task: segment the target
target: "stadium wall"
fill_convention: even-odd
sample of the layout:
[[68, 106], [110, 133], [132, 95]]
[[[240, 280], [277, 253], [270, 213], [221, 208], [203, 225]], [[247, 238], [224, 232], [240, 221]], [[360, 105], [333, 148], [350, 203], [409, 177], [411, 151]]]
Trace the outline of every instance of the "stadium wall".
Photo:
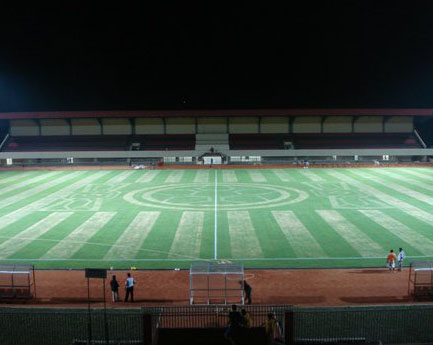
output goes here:
[[[228, 156], [250, 156], [273, 157], [320, 157], [339, 156], [343, 157], [364, 156], [374, 157], [386, 155], [393, 156], [433, 156], [433, 149], [326, 149], [322, 150], [248, 150], [247, 152], [243, 150], [228, 150], [222, 153]], [[0, 152], [0, 159], [5, 159], [9, 158], [16, 159], [47, 159], [66, 158], [70, 157], [77, 158], [120, 158], [124, 159], [133, 158], [181, 157], [198, 157], [207, 151], [167, 151], [74, 151], [52, 152]]]

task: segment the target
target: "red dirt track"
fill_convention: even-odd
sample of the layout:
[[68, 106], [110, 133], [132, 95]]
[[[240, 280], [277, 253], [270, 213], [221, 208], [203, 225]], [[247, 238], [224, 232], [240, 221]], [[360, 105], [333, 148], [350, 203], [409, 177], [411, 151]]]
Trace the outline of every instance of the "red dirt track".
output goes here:
[[[288, 304], [302, 306], [344, 306], [383, 304], [402, 304], [417, 303], [414, 299], [408, 295], [408, 282], [409, 272], [407, 268], [400, 272], [391, 273], [385, 268], [378, 268], [364, 269], [303, 269], [245, 270], [245, 277], [253, 288], [253, 304]], [[124, 299], [124, 282], [127, 271], [109, 271], [106, 286], [107, 302], [109, 307], [132, 307], [166, 305], [189, 305], [189, 271], [158, 270], [131, 271], [137, 282], [135, 289], [135, 303], [126, 303], [122, 302], [112, 303], [109, 288], [109, 282], [112, 274], [116, 274], [121, 286], [119, 292], [120, 298]], [[61, 307], [82, 307], [87, 306], [87, 284], [83, 270], [63, 270], [57, 271], [47, 270], [35, 271], [36, 278], [37, 298], [31, 301], [19, 303], [23, 305]], [[102, 301], [103, 291], [102, 279], [90, 279], [91, 299]], [[91, 306], [98, 307], [103, 306], [102, 302], [94, 301]], [[8, 305], [16, 304], [11, 300]]]

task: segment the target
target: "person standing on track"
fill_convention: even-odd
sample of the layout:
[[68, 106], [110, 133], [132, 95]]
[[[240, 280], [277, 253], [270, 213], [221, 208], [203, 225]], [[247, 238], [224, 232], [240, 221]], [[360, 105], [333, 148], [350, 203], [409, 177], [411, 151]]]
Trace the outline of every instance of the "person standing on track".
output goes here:
[[118, 300], [118, 292], [119, 284], [117, 280], [115, 275], [113, 275], [111, 280], [110, 283], [112, 295], [112, 300], [113, 302], [117, 302]]
[[134, 291], [135, 279], [131, 276], [130, 272], [129, 274], [128, 272], [126, 282], [125, 280], [126, 293], [124, 302], [127, 302], [129, 297], [130, 295], [131, 297], [131, 302], [134, 302], [134, 298], [133, 291]]
[[390, 272], [394, 273], [396, 257], [396, 255], [392, 249], [391, 248], [390, 252], [387, 257], [387, 265], [389, 269]]
[[398, 271], [402, 272], [403, 262], [405, 258], [405, 253], [403, 249], [401, 248], [399, 248], [399, 252], [397, 256], [398, 267]]
[[252, 299], [251, 295], [252, 291], [252, 287], [244, 280], [243, 281], [239, 281], [239, 282], [243, 287], [245, 295], [245, 303], [250, 304], [252, 303]]

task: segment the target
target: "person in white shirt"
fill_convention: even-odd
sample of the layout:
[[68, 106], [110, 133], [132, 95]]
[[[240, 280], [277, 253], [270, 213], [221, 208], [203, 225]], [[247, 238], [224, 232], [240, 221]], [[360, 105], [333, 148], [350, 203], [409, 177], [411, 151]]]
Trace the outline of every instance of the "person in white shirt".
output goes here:
[[401, 248], [399, 248], [399, 252], [397, 257], [398, 267], [398, 271], [402, 271], [403, 262], [405, 257], [405, 253], [403, 249]]
[[130, 272], [129, 274], [128, 272], [126, 282], [125, 280], [126, 293], [124, 302], [127, 302], [129, 297], [130, 295], [131, 297], [131, 302], [134, 302], [133, 291], [134, 291], [135, 279], [131, 276]]

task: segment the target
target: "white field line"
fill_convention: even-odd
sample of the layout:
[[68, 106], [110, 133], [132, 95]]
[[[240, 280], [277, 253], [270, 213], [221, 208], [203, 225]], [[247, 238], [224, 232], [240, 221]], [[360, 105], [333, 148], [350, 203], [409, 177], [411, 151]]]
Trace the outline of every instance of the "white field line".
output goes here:
[[12, 182], [18, 179], [26, 178], [30, 175], [34, 175], [36, 173], [34, 172], [25, 172], [23, 173], [18, 173], [13, 175], [9, 177], [1, 178], [0, 180], [0, 184], [3, 184]]
[[289, 175], [287, 171], [279, 169], [275, 169], [271, 171], [280, 179], [280, 180], [284, 182], [288, 182], [292, 181], [292, 179]]
[[160, 174], [160, 171], [156, 170], [151, 170], [146, 172], [134, 182], [139, 183], [144, 183], [151, 182], [156, 176]]
[[4, 258], [9, 256], [13, 254], [27, 245], [39, 237], [53, 228], [67, 218], [73, 214], [72, 212], [54, 212], [49, 215], [43, 219], [29, 227], [13, 237], [0, 244], [0, 257]]
[[238, 182], [238, 180], [235, 171], [229, 170], [224, 170], [222, 171], [223, 181], [227, 183], [234, 182]]
[[217, 171], [215, 171], [214, 193], [214, 259], [216, 260], [218, 256], [218, 217], [217, 219], [218, 213], [218, 188]]
[[320, 176], [318, 175], [310, 169], [298, 169], [297, 171], [302, 175], [306, 177], [312, 181], [315, 182], [322, 182], [325, 180]]
[[195, 212], [185, 211], [182, 216], [175, 235], [168, 257], [169, 258], [195, 257], [200, 258], [200, 253], [201, 243], [204, 220], [204, 212]]
[[0, 195], [2, 195], [20, 188], [42, 181], [42, 180], [51, 178], [56, 175], [57, 175], [61, 172], [59, 171], [52, 171], [26, 180], [15, 184], [10, 185], [6, 187], [0, 189]]
[[355, 169], [353, 169], [352, 173], [368, 180], [373, 180], [374, 182], [401, 193], [428, 204], [433, 206], [433, 197], [424, 194], [410, 189], [399, 184], [394, 183], [388, 180], [384, 181], [376, 176], [366, 173], [358, 171]]
[[338, 179], [358, 188], [362, 193], [371, 195], [396, 208], [401, 210], [409, 215], [422, 221], [429, 225], [433, 224], [433, 215], [429, 213], [399, 199], [389, 195], [377, 189], [350, 177], [342, 173], [335, 171], [330, 170], [326, 172], [332, 176], [336, 177]]
[[167, 177], [165, 182], [168, 183], [177, 183], [181, 181], [184, 175], [184, 170], [176, 170], [172, 171], [168, 177]]
[[112, 247], [107, 253], [104, 258], [108, 260], [118, 258], [123, 258], [127, 259], [134, 258], [138, 254], [143, 243], [147, 237], [160, 214], [160, 212], [145, 212], [143, 211], [138, 214], [121, 235]]
[[369, 237], [357, 227], [342, 216], [339, 212], [332, 210], [316, 210], [316, 212], [342, 237], [358, 252], [363, 256], [369, 257], [370, 256], [377, 256], [382, 253], [386, 253], [386, 250], [376, 242]]
[[259, 257], [263, 256], [258, 238], [256, 234], [250, 217], [248, 211], [227, 211], [231, 246], [231, 252], [233, 257]]
[[433, 175], [425, 174], [421, 172], [417, 169], [417, 170], [403, 168], [399, 168], [399, 171], [401, 171], [405, 173], [405, 174], [409, 174], [420, 178], [430, 180], [428, 181], [433, 182]]
[[194, 182], [197, 183], [204, 183], [202, 182], [208, 183], [210, 175], [208, 170], [197, 170], [196, 173], [196, 177], [195, 175]]
[[297, 256], [305, 256], [309, 257], [320, 256], [327, 256], [320, 245], [311, 234], [309, 230], [301, 222], [292, 211], [272, 211], [273, 216], [278, 223], [289, 244], [291, 245], [294, 251]]
[[95, 234], [103, 227], [105, 226], [108, 221], [112, 219], [116, 212], [98, 212], [93, 215], [86, 221], [74, 230], [67, 236], [63, 239], [56, 245], [49, 250], [42, 258], [70, 258]]
[[264, 176], [262, 172], [255, 170], [247, 170], [248, 173], [250, 177], [253, 182], [267, 182], [267, 180], [265, 176]]
[[19, 202], [28, 198], [29, 197], [37, 194], [55, 186], [71, 179], [83, 173], [78, 171], [68, 174], [64, 175], [54, 180], [41, 184], [29, 189], [9, 197], [0, 200], [0, 209], [9, 206], [14, 203]]
[[405, 177], [395, 173], [384, 171], [386, 170], [379, 169], [375, 169], [375, 173], [376, 172], [385, 176], [384, 177], [388, 176], [395, 179], [414, 185], [418, 186], [430, 191], [433, 191], [433, 184], [429, 184], [421, 181]]
[[[107, 174], [107, 171], [100, 171], [91, 175], [51, 194], [12, 212], [4, 216], [0, 217], [0, 230], [8, 226], [18, 220], [25, 217], [30, 214], [43, 208], [54, 202], [60, 198], [65, 197], [75, 192], [76, 189], [81, 186], [90, 183], [99, 178]], [[85, 173], [85, 171], [76, 171], [74, 172], [62, 177], [61, 179], [67, 180]]]
[[119, 173], [118, 173], [112, 178], [105, 182], [105, 184], [110, 184], [123, 182], [125, 180], [137, 171], [132, 171], [126, 170], [128, 171], [123, 171]]
[[382, 212], [377, 210], [360, 210], [361, 214], [362, 213], [378, 224], [406, 242], [424, 254], [433, 253], [433, 241], [402, 223], [396, 220]]

